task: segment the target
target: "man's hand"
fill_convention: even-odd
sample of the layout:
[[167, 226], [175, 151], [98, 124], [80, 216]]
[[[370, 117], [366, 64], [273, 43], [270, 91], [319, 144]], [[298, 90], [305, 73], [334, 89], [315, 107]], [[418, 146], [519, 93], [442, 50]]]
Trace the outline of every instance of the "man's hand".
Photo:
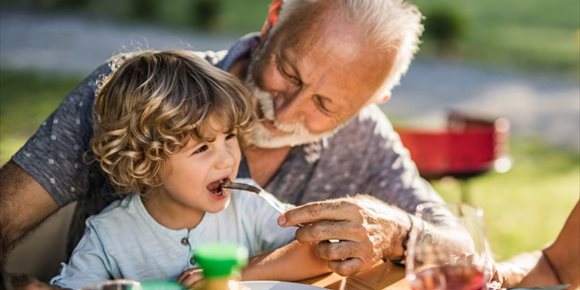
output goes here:
[[336, 273], [346, 276], [368, 269], [382, 259], [392, 259], [403, 255], [403, 248], [402, 244], [411, 226], [408, 214], [377, 199], [366, 195], [358, 195], [354, 197], [350, 197], [311, 203], [294, 208], [284, 213], [279, 217], [278, 221], [281, 226], [293, 226], [302, 225], [296, 232], [296, 239], [303, 242], [318, 242], [316, 249], [318, 255], [322, 258], [329, 261], [329, 268]]

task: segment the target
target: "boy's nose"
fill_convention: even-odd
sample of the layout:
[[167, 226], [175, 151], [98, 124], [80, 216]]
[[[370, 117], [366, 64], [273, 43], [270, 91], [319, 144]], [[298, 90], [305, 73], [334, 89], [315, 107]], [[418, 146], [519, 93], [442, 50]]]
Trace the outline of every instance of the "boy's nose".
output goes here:
[[231, 153], [227, 150], [223, 150], [223, 152], [220, 156], [219, 160], [216, 163], [216, 168], [221, 169], [226, 169], [234, 165], [234, 157], [232, 153]]

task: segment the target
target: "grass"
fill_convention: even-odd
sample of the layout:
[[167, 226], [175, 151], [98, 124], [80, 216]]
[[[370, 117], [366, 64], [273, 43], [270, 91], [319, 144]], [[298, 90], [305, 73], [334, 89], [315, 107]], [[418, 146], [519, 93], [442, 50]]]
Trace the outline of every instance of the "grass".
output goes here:
[[[517, 253], [539, 248], [555, 238], [571, 209], [578, 200], [580, 191], [580, 157], [578, 153], [563, 151], [543, 145], [540, 140], [512, 140], [510, 153], [514, 160], [514, 166], [509, 172], [502, 174], [488, 174], [473, 179], [468, 183], [473, 202], [483, 208], [486, 213], [486, 222], [490, 243], [499, 260], [507, 258]], [[68, 75], [49, 75], [30, 72], [0, 71], [0, 164], [4, 164], [16, 150], [21, 147], [28, 138], [74, 86], [81, 80], [82, 76]], [[447, 201], [454, 202], [459, 200], [459, 183], [447, 180], [442, 180], [433, 184]]]
[[24, 143], [35, 131], [43, 121], [57, 106], [67, 94], [82, 78], [79, 76], [58, 76], [26, 72], [15, 72], [2, 70], [0, 73], [0, 164], [4, 164]]
[[[540, 248], [555, 238], [571, 210], [579, 198], [580, 188], [580, 154], [572, 152], [563, 151], [543, 145], [540, 140], [534, 140], [516, 139], [511, 141], [511, 156], [514, 161], [512, 169], [506, 173], [490, 173], [470, 180], [467, 185], [473, 203], [483, 208], [486, 216], [486, 226], [491, 246], [499, 261], [521, 252]], [[443, 180], [434, 183], [434, 187], [448, 202], [456, 202], [460, 200], [460, 184], [456, 181]]]

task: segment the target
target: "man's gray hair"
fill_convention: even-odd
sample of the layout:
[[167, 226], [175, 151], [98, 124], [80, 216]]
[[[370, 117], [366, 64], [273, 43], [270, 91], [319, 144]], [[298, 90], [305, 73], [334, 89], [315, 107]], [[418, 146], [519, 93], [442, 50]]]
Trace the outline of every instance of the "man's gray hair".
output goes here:
[[311, 5], [318, 4], [331, 8], [335, 8], [346, 20], [357, 25], [368, 38], [380, 51], [389, 52], [389, 50], [396, 49], [396, 56], [390, 74], [375, 95], [375, 98], [390, 95], [392, 89], [399, 84], [401, 78], [407, 70], [415, 54], [418, 50], [419, 39], [423, 29], [421, 22], [422, 16], [417, 7], [402, 0], [284, 0], [278, 22], [272, 29], [273, 34], [285, 22], [289, 21], [294, 11], [301, 11]]

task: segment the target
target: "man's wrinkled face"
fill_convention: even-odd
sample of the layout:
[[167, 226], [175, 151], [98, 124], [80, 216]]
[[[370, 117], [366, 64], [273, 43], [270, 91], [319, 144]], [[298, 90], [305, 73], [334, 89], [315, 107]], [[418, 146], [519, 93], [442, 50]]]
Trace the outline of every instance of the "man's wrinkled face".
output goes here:
[[262, 148], [277, 148], [289, 146], [293, 146], [315, 142], [333, 134], [334, 130], [317, 134], [311, 133], [301, 122], [283, 123], [276, 120], [275, 115], [274, 100], [269, 93], [263, 91], [254, 83], [253, 79], [248, 78], [246, 84], [258, 101], [259, 109], [261, 112], [261, 122], [256, 123], [251, 132], [250, 142]]
[[377, 55], [377, 51], [365, 42], [356, 30], [344, 24], [327, 21], [328, 23], [320, 25], [316, 32], [300, 33], [301, 26], [282, 27], [254, 52], [247, 77], [245, 82], [260, 102], [259, 113], [261, 121], [253, 130], [251, 139], [258, 147], [273, 148], [298, 145], [316, 141], [333, 134], [338, 128], [355, 115], [365, 106], [372, 102], [372, 98], [385, 79], [392, 65], [393, 55]]

